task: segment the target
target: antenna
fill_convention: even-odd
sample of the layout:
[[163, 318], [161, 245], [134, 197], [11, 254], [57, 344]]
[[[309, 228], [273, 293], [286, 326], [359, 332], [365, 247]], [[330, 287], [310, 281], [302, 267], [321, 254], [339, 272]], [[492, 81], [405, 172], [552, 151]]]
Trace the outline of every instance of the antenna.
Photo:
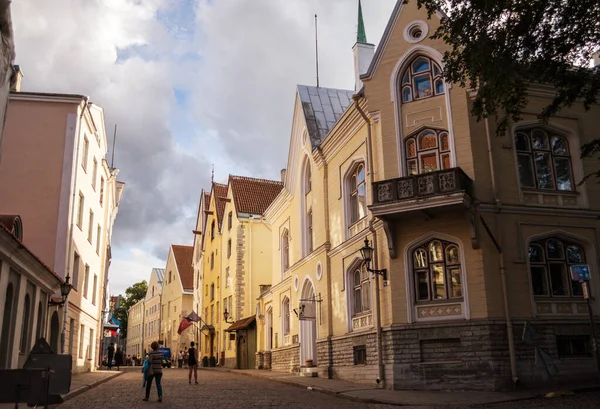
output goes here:
[[111, 168], [114, 168], [114, 164], [115, 148], [116, 140], [117, 128], [117, 124], [115, 124], [114, 131], [113, 141], [112, 154], [111, 164]]
[[212, 169], [211, 180], [211, 184], [215, 183], [214, 182], [214, 164], [212, 164]]
[[319, 86], [319, 64], [318, 43], [318, 21], [317, 14], [315, 14], [315, 41], [316, 61], [316, 83], [317, 89]]

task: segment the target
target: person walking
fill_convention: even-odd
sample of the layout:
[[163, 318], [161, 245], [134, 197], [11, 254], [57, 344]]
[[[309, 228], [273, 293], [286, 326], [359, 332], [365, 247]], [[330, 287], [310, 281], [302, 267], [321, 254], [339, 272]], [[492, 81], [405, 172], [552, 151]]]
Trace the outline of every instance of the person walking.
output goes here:
[[182, 368], [183, 366], [183, 351], [180, 351], [178, 355], [178, 368]]
[[152, 350], [148, 355], [148, 369], [146, 373], [146, 385], [145, 398], [143, 398], [143, 401], [148, 401], [150, 396], [150, 392], [153, 380], [155, 380], [158, 397], [158, 402], [162, 402], [162, 398], [163, 394], [161, 382], [163, 373], [162, 370], [162, 353], [158, 349], [159, 347], [158, 342], [154, 341], [151, 345]]
[[107, 364], [108, 370], [111, 370], [112, 366], [112, 363], [115, 351], [114, 344], [115, 343], [111, 343], [107, 350], [108, 357], [107, 358]]
[[115, 355], [115, 366], [117, 366], [117, 370], [119, 371], [119, 367], [122, 366], [123, 366], [123, 354], [120, 348], [117, 348]]
[[192, 371], [193, 371], [195, 382], [195, 384], [198, 384], [197, 377], [197, 351], [195, 347], [194, 348], [195, 344], [193, 341], [190, 343], [191, 347], [187, 350], [188, 355], [189, 377], [189, 384], [191, 384], [192, 375]]

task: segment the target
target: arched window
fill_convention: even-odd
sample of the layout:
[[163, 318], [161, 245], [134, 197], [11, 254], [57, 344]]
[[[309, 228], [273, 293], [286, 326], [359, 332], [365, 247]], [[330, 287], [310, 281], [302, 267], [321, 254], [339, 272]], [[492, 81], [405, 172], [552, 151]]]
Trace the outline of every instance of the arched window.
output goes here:
[[521, 187], [533, 188], [547, 190], [570, 191], [574, 190], [572, 169], [568, 142], [565, 137], [546, 131], [540, 128], [533, 128], [526, 130], [520, 130], [515, 133], [515, 146], [517, 153], [517, 164]]
[[371, 311], [371, 287], [368, 273], [361, 263], [354, 268], [350, 269], [349, 274], [349, 283], [352, 288], [351, 299], [351, 312], [353, 317], [367, 313]]
[[305, 167], [304, 180], [304, 193], [307, 194], [311, 192], [312, 188], [312, 178], [310, 162], [307, 159]]
[[407, 171], [408, 175], [413, 175], [445, 169], [451, 168], [451, 152], [449, 136], [447, 131], [431, 129], [424, 129], [416, 134], [408, 137], [405, 140]]
[[582, 297], [583, 295], [581, 284], [577, 281], [571, 280], [570, 265], [585, 264], [585, 254], [581, 246], [575, 243], [554, 237], [545, 239], [531, 242], [528, 247], [528, 256], [532, 287], [534, 296], [565, 297], [571, 296], [576, 297]]
[[285, 229], [281, 237], [281, 258], [282, 270], [282, 274], [289, 269], [289, 233], [287, 229]]
[[213, 220], [211, 224], [211, 240], [215, 238], [215, 221]]
[[310, 254], [313, 250], [313, 214], [312, 209], [309, 209], [307, 213], [306, 225], [307, 231], [306, 233], [307, 237], [307, 253]]
[[282, 333], [284, 337], [288, 336], [290, 333], [290, 304], [289, 299], [286, 295], [283, 300], [281, 306], [282, 328]]
[[28, 346], [29, 328], [30, 321], [31, 303], [30, 295], [26, 293], [24, 304], [23, 317], [21, 334], [20, 345], [20, 353], [27, 353]]
[[355, 166], [354, 170], [349, 174], [349, 187], [348, 192], [349, 198], [349, 208], [350, 212], [349, 217], [349, 224], [351, 225], [357, 222], [366, 216], [366, 196], [365, 173], [364, 163], [362, 162]]
[[415, 289], [415, 301], [420, 302], [451, 299], [462, 299], [463, 293], [461, 275], [461, 263], [459, 247], [457, 244], [443, 240], [438, 239], [434, 239], [420, 245], [412, 251], [412, 258]]
[[427, 57], [419, 56], [412, 62], [403, 74], [400, 86], [402, 98], [402, 102], [405, 103], [438, 95], [444, 94], [445, 90], [444, 82], [442, 76], [442, 71], [439, 66], [434, 61]]
[[303, 239], [302, 256], [306, 256], [313, 251], [313, 234], [312, 215], [313, 217], [312, 208], [312, 198], [311, 194], [312, 185], [311, 166], [309, 158], [307, 156], [304, 162], [303, 171], [303, 184], [302, 188], [304, 196], [303, 197], [302, 211], [305, 212], [305, 218], [303, 222]]

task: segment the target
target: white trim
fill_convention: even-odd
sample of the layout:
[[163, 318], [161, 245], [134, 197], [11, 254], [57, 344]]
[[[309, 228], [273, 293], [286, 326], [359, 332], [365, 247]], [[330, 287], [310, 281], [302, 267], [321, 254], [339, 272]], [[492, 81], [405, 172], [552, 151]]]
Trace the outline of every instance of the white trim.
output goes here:
[[265, 350], [270, 352], [273, 348], [272, 342], [272, 338], [270, 336], [270, 331], [273, 327], [273, 307], [270, 303], [266, 309], [265, 316]]
[[316, 265], [315, 272], [315, 276], [318, 282], [319, 281], [320, 281], [323, 275], [323, 270], [321, 261], [318, 261]]
[[[432, 321], [449, 321], [459, 319], [470, 319], [470, 315], [468, 291], [468, 283], [466, 271], [466, 258], [464, 252], [464, 243], [457, 237], [437, 232], [430, 232], [421, 236], [407, 244], [404, 249], [405, 280], [406, 280], [407, 319], [409, 323]], [[458, 316], [444, 317], [436, 317], [423, 319], [419, 319], [416, 313], [417, 305], [415, 301], [414, 290], [414, 271], [411, 254], [414, 249], [425, 242], [433, 239], [438, 239], [454, 243], [458, 246], [461, 259], [461, 273], [463, 301], [448, 299], [447, 304], [462, 304], [462, 315]], [[432, 304], [441, 306], [446, 304]]]
[[[280, 263], [280, 268], [281, 272], [280, 276], [280, 280], [283, 281], [286, 271], [288, 271], [291, 265], [290, 260], [290, 236], [288, 227], [284, 227], [280, 235], [279, 240]], [[288, 242], [287, 251], [287, 264], [288, 264], [287, 268], [284, 268], [283, 258], [284, 254], [283, 250], [283, 236], [287, 234], [287, 244]]]
[[[425, 21], [421, 20], [415, 20], [409, 23], [408, 23], [403, 32], [404, 39], [410, 43], [417, 43], [423, 41], [427, 36], [429, 32], [429, 26]], [[423, 33], [420, 38], [416, 38], [410, 35], [410, 31], [415, 27], [419, 27]]]
[[[300, 221], [302, 234], [301, 247], [301, 253], [302, 257], [306, 257], [309, 253], [309, 240], [307, 220], [308, 210], [312, 208], [312, 203], [310, 203], [310, 207], [306, 202], [306, 196], [308, 192], [306, 190], [306, 183], [307, 169], [311, 174], [311, 200], [312, 198], [312, 172], [310, 160], [310, 157], [307, 153], [301, 163], [300, 179], [301, 207], [301, 219]], [[313, 246], [314, 248], [314, 241]]]
[[[348, 186], [349, 182], [348, 178], [357, 166], [362, 163], [364, 168], [365, 178], [364, 182], [365, 186], [365, 199], [366, 203], [369, 203], [368, 199], [367, 182], [367, 161], [364, 155], [361, 154], [352, 158], [341, 174], [341, 179], [340, 181], [341, 185], [342, 199], [343, 221], [343, 226], [344, 230], [343, 237], [343, 241], [349, 240], [351, 237], [349, 233], [350, 227], [362, 219], [357, 220], [353, 223], [350, 223], [350, 213], [351, 209], [349, 195], [349, 190]], [[367, 205], [366, 210], [365, 217], [367, 217], [369, 209]]]
[[[362, 265], [363, 261], [360, 255], [356, 254], [348, 264], [348, 266], [344, 271], [344, 277], [346, 297], [347, 328], [349, 333], [355, 332], [352, 325], [353, 311], [352, 312], [353, 304], [353, 293], [354, 285], [350, 281], [350, 272], [361, 265]], [[373, 309], [373, 300], [375, 299], [371, 293], [371, 312]], [[373, 294], [373, 286], [371, 286], [371, 291]]]
[[[291, 332], [291, 301], [289, 295], [285, 294], [282, 299], [280, 305], [280, 309], [281, 331], [281, 346], [286, 346], [291, 344], [290, 342], [286, 343], [285, 340], [286, 337], [290, 338]], [[284, 333], [285, 329], [285, 324], [286, 316], [284, 312], [284, 305], [287, 299], [288, 307], [288, 321], [289, 333], [287, 334]]]
[[294, 291], [296, 291], [297, 292], [299, 288], [299, 278], [297, 274], [294, 277], [294, 283], [293, 281]]
[[[398, 174], [400, 178], [408, 175], [404, 163], [404, 137], [403, 133], [401, 91], [397, 85], [402, 73], [407, 67], [409, 62], [418, 55], [423, 55], [431, 59], [440, 66], [442, 70], [444, 69], [443, 58], [442, 54], [437, 50], [425, 45], [414, 45], [399, 59], [390, 77], [390, 86], [391, 100], [394, 106], [398, 162]], [[455, 167], [457, 163], [454, 133], [450, 99], [450, 94], [451, 84], [444, 81], [445, 90], [444, 95], [447, 118], [447, 129], [449, 136], [449, 143], [451, 147], [451, 166]]]

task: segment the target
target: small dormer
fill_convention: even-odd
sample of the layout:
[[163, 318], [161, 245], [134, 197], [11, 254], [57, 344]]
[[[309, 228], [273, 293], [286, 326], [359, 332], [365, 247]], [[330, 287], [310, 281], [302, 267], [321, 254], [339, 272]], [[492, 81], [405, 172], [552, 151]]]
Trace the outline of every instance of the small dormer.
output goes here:
[[23, 230], [22, 221], [19, 215], [0, 215], [0, 223], [15, 237], [22, 242], [23, 236]]

